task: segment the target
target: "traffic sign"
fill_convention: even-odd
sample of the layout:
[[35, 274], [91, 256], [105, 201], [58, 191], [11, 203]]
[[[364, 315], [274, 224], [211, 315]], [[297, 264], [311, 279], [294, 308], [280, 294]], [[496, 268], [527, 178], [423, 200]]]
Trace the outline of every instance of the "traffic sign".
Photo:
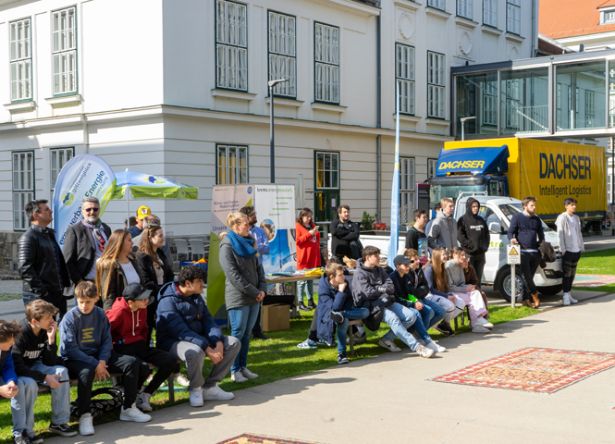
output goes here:
[[517, 265], [521, 264], [521, 257], [520, 246], [517, 244], [512, 244], [507, 246], [507, 264], [512, 265]]

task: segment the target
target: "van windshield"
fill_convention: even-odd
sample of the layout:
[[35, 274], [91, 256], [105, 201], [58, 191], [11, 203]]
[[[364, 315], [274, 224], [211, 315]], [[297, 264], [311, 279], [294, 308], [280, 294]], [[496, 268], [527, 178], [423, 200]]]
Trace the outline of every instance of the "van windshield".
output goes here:
[[[522, 208], [520, 202], [515, 204], [503, 204], [499, 206], [499, 207], [502, 212], [506, 217], [508, 221], [508, 225], [510, 225], [510, 222], [514, 214], [522, 212]], [[544, 232], [552, 231], [545, 223], [541, 218], [541, 220]]]
[[442, 185], [432, 184], [430, 187], [430, 198], [431, 208], [434, 208], [435, 204], [439, 203], [442, 198], [448, 197], [453, 199], [456, 201], [462, 191], [465, 195], [478, 195], [485, 194], [487, 190], [485, 184], [465, 185]]

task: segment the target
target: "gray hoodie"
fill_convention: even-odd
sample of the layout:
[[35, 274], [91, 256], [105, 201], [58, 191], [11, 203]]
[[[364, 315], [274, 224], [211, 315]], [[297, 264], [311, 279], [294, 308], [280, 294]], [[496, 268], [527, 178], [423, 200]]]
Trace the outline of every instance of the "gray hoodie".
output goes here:
[[444, 215], [443, 211], [440, 210], [431, 225], [428, 235], [428, 244], [431, 249], [442, 248], [452, 249], [458, 246], [457, 237], [457, 229], [456, 224], [452, 216], [448, 217]]
[[465, 281], [465, 277], [464, 272], [462, 266], [457, 263], [454, 259], [446, 261], [445, 268], [446, 274], [449, 287], [450, 291], [454, 292], [463, 293], [468, 292], [468, 287]]

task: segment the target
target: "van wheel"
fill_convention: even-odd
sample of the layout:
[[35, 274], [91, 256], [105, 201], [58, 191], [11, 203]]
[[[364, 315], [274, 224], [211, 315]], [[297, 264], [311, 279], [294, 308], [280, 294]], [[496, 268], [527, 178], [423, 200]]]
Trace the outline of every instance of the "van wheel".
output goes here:
[[556, 286], [542, 287], [538, 287], [538, 291], [542, 294], [544, 295], [551, 296], [555, 295], [562, 291], [563, 286], [561, 285], [554, 285]]
[[[511, 283], [512, 283], [510, 266], [505, 266], [498, 274], [494, 283], [494, 290], [500, 294], [502, 298], [509, 302], [511, 301]], [[524, 290], [524, 283], [522, 278], [520, 275], [520, 270], [517, 268], [515, 275], [516, 287], [516, 301], [521, 302]]]

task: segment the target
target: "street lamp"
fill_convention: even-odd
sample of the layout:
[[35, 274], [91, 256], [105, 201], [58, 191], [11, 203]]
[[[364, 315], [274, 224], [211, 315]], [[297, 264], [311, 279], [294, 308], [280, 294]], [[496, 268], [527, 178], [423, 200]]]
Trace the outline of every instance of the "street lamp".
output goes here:
[[270, 101], [270, 167], [270, 182], [275, 184], [275, 153], [274, 130], [274, 98], [273, 89], [276, 85], [280, 83], [287, 82], [289, 79], [277, 79], [268, 81], [268, 85]]
[[465, 140], [465, 123], [468, 121], [475, 120], [476, 118], [476, 116], [466, 116], [468, 117], [464, 117], [460, 118], [461, 126], [461, 139], [462, 141]]

